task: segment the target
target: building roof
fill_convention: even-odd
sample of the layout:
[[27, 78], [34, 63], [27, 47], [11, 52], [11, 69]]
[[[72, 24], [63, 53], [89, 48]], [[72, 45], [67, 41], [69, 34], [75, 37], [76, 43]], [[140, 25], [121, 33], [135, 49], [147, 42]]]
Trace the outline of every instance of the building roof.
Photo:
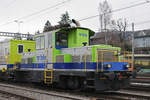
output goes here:
[[150, 37], [150, 29], [146, 29], [148, 30], [143, 30], [137, 31], [135, 32], [134, 37], [137, 38]]

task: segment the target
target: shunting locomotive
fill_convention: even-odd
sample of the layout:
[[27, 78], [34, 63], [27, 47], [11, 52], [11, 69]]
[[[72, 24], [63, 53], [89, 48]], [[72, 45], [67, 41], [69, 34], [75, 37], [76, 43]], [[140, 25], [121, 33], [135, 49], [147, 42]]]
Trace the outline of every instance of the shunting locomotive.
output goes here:
[[[34, 82], [43, 83], [51, 85], [57, 84], [60, 88], [76, 89], [80, 89], [91, 88], [97, 90], [103, 91], [108, 90], [117, 90], [124, 87], [128, 86], [130, 78], [132, 77], [133, 67], [133, 62], [132, 57], [125, 57], [130, 55], [129, 52], [122, 55], [121, 56], [122, 52], [120, 47], [113, 47], [110, 45], [90, 45], [90, 37], [96, 33], [90, 29], [81, 27], [64, 27], [58, 29], [38, 34], [35, 35], [35, 42], [28, 42], [25, 46], [24, 42], [20, 43], [16, 44], [17, 46], [8, 50], [12, 52], [4, 55], [8, 57], [3, 57], [8, 60], [3, 63], [2, 60], [0, 66], [4, 69], [2, 65], [5, 65], [5, 70], [2, 70], [1, 71], [0, 76], [1, 78], [5, 76], [9, 80], [24, 82]], [[11, 53], [17, 52], [22, 51], [21, 56], [16, 58], [16, 56], [11, 57]], [[18, 58], [22, 60], [11, 63], [13, 61]], [[19, 55], [18, 54], [13, 55]], [[18, 41], [20, 40], [15, 40]]]

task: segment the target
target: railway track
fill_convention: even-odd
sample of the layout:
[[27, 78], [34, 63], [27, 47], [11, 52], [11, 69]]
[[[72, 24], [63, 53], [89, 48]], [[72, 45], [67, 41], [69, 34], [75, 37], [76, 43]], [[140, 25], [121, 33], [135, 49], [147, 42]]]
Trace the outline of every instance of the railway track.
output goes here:
[[[121, 90], [119, 91], [113, 92], [115, 91], [108, 93], [107, 93], [103, 96], [103, 100], [150, 100], [150, 93], [146, 93], [146, 92], [141, 93], [141, 91], [137, 91], [125, 90]], [[101, 98], [102, 100], [102, 97]]]
[[[100, 93], [87, 92], [71, 91], [63, 91], [47, 89], [48, 88], [44, 89], [45, 88], [41, 89], [37, 88], [28, 86], [29, 87], [23, 86], [15, 85], [3, 83], [0, 83], [0, 94], [2, 90], [2, 92], [7, 93], [13, 95], [14, 95], [19, 98], [19, 97], [23, 97], [20, 99], [13, 99], [16, 100], [134, 100], [150, 100], [150, 93], [146, 92], [136, 91], [131, 90], [127, 90], [115, 91], [111, 91]], [[26, 99], [21, 99], [24, 97]], [[8, 99], [4, 99], [2, 100], [6, 100]], [[1, 93], [0, 96], [1, 98]], [[11, 100], [13, 100], [12, 98]]]
[[[28, 88], [14, 85], [8, 84], [6, 84], [0, 83], [0, 94], [2, 90], [3, 93], [4, 92], [14, 95], [15, 95], [19, 97], [25, 97], [29, 98], [24, 100], [90, 100], [89, 98], [78, 95], [71, 95], [67, 93], [58, 92], [54, 91], [47, 91], [33, 88], [29, 88], [28, 86]], [[21, 99], [19, 100], [23, 100], [25, 99]]]
[[142, 75], [138, 75], [135, 79], [132, 79], [130, 84], [130, 88], [127, 89], [133, 90], [137, 90], [146, 91], [150, 91], [150, 75], [148, 74], [145, 75], [144, 73], [142, 77]]
[[1, 91], [0, 89], [0, 100], [34, 100], [29, 97], [22, 96], [15, 94], [10, 93], [5, 91]]

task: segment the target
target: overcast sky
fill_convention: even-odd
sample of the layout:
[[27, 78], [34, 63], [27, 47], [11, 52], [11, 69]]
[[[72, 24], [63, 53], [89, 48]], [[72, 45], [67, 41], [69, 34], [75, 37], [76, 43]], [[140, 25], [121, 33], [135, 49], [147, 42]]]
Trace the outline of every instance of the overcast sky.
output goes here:
[[[19, 19], [19, 20], [24, 22], [20, 24], [20, 32], [22, 33], [26, 33], [28, 32], [33, 33], [38, 30], [42, 30], [47, 19], [48, 20], [50, 21], [52, 25], [56, 25], [57, 23], [60, 19], [61, 14], [65, 12], [66, 11], [68, 11], [70, 15], [70, 18], [79, 19], [85, 18], [91, 16], [96, 15], [98, 14], [98, 10], [99, 2], [101, 2], [104, 0], [68, 0], [68, 2], [54, 8], [49, 8], [49, 9], [38, 14], [34, 14], [34, 16], [28, 16], [28, 15], [32, 14], [46, 8], [53, 6], [67, 0], [0, 0], [1, 1], [0, 6], [0, 31], [18, 32], [18, 24], [13, 21], [17, 19], [23, 17], [25, 18]], [[140, 6], [128, 9], [113, 13], [113, 19], [125, 18], [127, 19], [129, 23], [134, 22], [136, 23], [150, 20], [150, 3], [148, 3]], [[143, 0], [108, 0], [113, 10], [120, 8], [125, 7], [145, 1]], [[99, 30], [99, 17], [97, 17], [92, 19], [86, 20], [81, 22], [82, 27], [87, 27], [95, 31]], [[146, 24], [135, 25], [135, 28], [139, 30], [140, 29], [146, 29], [150, 28], [150, 23], [144, 23]], [[129, 30], [132, 27], [128, 27]], [[28, 17], [25, 17], [23, 16], [27, 16]]]

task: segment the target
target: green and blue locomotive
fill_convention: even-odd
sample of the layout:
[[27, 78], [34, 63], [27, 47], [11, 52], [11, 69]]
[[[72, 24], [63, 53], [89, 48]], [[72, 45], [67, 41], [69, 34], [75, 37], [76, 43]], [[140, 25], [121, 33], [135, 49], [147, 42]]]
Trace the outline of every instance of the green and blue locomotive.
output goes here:
[[[91, 30], [87, 28], [79, 27], [66, 27], [55, 30], [38, 34], [35, 35], [35, 43], [30, 42], [21, 49], [26, 52], [22, 52], [21, 61], [11, 64], [8, 60], [6, 64], [2, 64], [7, 66], [5, 72], [4, 70], [0, 73], [12, 79], [12, 80], [24, 82], [35, 82], [49, 84], [54, 85], [52, 84], [57, 84], [59, 87], [73, 89], [80, 89], [91, 88], [102, 91], [109, 90], [117, 90], [124, 87], [128, 86], [130, 78], [132, 77], [133, 67], [133, 62], [131, 57], [124, 57], [128, 55], [128, 53], [121, 56], [121, 48], [117, 47], [113, 47], [110, 45], [90, 45], [90, 37], [96, 34]], [[14, 48], [13, 53], [20, 49]], [[9, 59], [10, 61], [16, 59], [14, 58]], [[5, 68], [0, 68], [3, 69]]]

